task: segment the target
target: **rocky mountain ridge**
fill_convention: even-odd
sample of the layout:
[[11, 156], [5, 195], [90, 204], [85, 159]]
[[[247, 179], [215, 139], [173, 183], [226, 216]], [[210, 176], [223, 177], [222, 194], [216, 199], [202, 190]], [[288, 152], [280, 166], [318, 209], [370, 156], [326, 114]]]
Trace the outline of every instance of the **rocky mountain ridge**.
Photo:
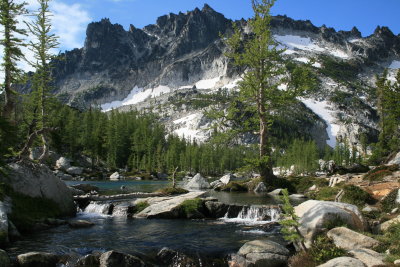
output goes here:
[[[113, 24], [107, 19], [88, 24], [85, 47], [66, 52], [63, 60], [57, 61], [54, 70], [56, 93], [63, 101], [77, 107], [86, 107], [90, 105], [101, 105], [104, 111], [115, 107], [124, 110], [149, 108], [160, 114], [168, 128], [177, 134], [193, 140], [205, 141], [211, 133], [210, 126], [212, 122], [203, 113], [211, 107], [204, 104], [195, 107], [191, 100], [214, 94], [221, 89], [234, 90], [240, 77], [241, 70], [237, 68], [224, 56], [225, 46], [219, 34], [228, 35], [232, 32], [232, 22], [206, 4], [201, 10], [197, 8], [191, 12], [166, 15], [158, 18], [156, 24], [139, 29], [131, 25], [127, 32], [118, 24]], [[321, 145], [327, 141], [332, 147], [338, 137], [358, 146], [361, 133], [366, 135], [370, 141], [377, 138], [377, 116], [374, 107], [374, 101], [369, 94], [374, 83], [374, 76], [389, 67], [392, 80], [396, 69], [400, 67], [400, 35], [396, 35], [386, 27], [378, 27], [372, 35], [363, 38], [355, 26], [351, 31], [337, 31], [326, 26], [316, 27], [309, 21], [294, 20], [285, 16], [275, 16], [270, 23], [276, 39], [286, 51], [284, 56], [299, 64], [308, 62], [311, 58], [315, 59], [314, 66], [320, 81], [320, 88], [312, 98], [303, 100], [302, 112], [313, 122], [305, 131]], [[244, 20], [234, 22], [246, 33], [249, 33], [248, 23]], [[177, 106], [177, 99], [185, 99], [183, 106], [181, 100]]]

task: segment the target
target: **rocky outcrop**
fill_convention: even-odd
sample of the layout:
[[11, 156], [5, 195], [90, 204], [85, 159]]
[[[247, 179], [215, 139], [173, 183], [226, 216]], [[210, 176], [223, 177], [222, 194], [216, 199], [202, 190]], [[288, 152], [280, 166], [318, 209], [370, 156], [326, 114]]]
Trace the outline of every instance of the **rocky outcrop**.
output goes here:
[[120, 174], [118, 172], [114, 172], [114, 173], [110, 175], [110, 180], [113, 181], [118, 181], [120, 178]]
[[71, 167], [71, 160], [68, 159], [64, 157], [60, 157], [56, 162], [56, 167], [55, 165], [56, 169], [57, 169], [65, 171], [69, 168]]
[[265, 184], [262, 182], [260, 182], [256, 187], [254, 190], [255, 193], [263, 193], [267, 192], [267, 188]]
[[386, 265], [384, 261], [386, 256], [382, 254], [367, 248], [360, 248], [358, 249], [354, 249], [349, 251], [349, 254], [353, 256], [355, 258], [363, 262], [367, 267], [380, 266], [384, 266]]
[[9, 239], [9, 222], [7, 213], [9, 212], [7, 207], [3, 201], [1, 201], [0, 204], [0, 245], [4, 245], [4, 244], [8, 243]]
[[100, 264], [100, 256], [102, 255], [97, 255], [89, 254], [79, 259], [78, 260], [75, 266], [78, 267], [98, 267]]
[[103, 253], [100, 258], [100, 267], [142, 267], [146, 266], [144, 262], [138, 258], [134, 256], [115, 251], [110, 251]]
[[387, 221], [375, 227], [374, 231], [378, 233], [386, 232], [392, 224], [400, 223], [400, 216], [399, 216], [395, 218]]
[[183, 187], [188, 190], [204, 190], [210, 188], [210, 184], [208, 183], [207, 179], [203, 177], [200, 173], [198, 173], [186, 183]]
[[73, 175], [81, 175], [83, 172], [83, 168], [79, 167], [69, 167], [66, 171], [68, 174]]
[[14, 191], [32, 197], [46, 198], [55, 202], [58, 206], [63, 215], [72, 215], [76, 213], [76, 209], [71, 192], [65, 184], [65, 183], [55, 176], [51, 170], [46, 165], [32, 163], [27, 161], [16, 163], [12, 163], [8, 165], [10, 171], [7, 176], [1, 176], [0, 181], [6, 183], [12, 187]]
[[286, 266], [289, 255], [289, 250], [277, 243], [269, 240], [255, 240], [246, 243], [241, 247], [236, 256], [233, 256], [230, 262], [230, 266], [253, 266], [257, 267], [268, 266], [273, 267]]
[[331, 225], [337, 223], [346, 224], [354, 229], [366, 230], [367, 224], [358, 208], [353, 205], [345, 203], [324, 201], [309, 200], [295, 207], [295, 212], [299, 218], [300, 225], [299, 230], [306, 240], [306, 245], [310, 246], [316, 235], [325, 229], [326, 225]]
[[396, 165], [394, 164], [400, 165], [400, 152], [396, 154], [388, 163], [388, 165]]
[[139, 201], [145, 201], [149, 203], [149, 206], [139, 213], [135, 215], [135, 217], [142, 218], [149, 218], [147, 219], [156, 218], [167, 218], [169, 219], [180, 218], [181, 214], [180, 205], [186, 200], [194, 199], [200, 197], [206, 193], [204, 192], [191, 192], [186, 194], [170, 197], [157, 197], [149, 199], [142, 199]]
[[17, 256], [17, 261], [20, 267], [55, 267], [57, 263], [59, 260], [59, 256], [50, 253], [38, 252], [29, 252], [31, 253], [22, 254]]
[[365, 267], [365, 266], [362, 261], [359, 260], [354, 258], [348, 257], [337, 257], [339, 258], [335, 258], [323, 264], [318, 266], [319, 267], [361, 267]]
[[345, 227], [338, 227], [330, 230], [327, 234], [328, 237], [331, 238], [336, 246], [348, 250], [358, 249], [361, 248], [365, 248], [369, 249], [378, 247], [380, 244], [380, 242], [372, 238], [356, 232], [349, 229]]

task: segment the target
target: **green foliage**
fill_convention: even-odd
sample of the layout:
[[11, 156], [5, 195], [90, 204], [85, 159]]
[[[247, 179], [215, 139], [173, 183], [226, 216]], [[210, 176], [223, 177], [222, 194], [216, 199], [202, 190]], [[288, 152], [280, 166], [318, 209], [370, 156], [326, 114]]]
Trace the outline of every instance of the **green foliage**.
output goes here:
[[396, 189], [392, 191], [380, 202], [383, 211], [387, 212], [391, 212], [394, 208], [400, 207], [400, 205], [396, 203], [396, 199], [398, 194], [398, 189]]
[[190, 199], [183, 201], [183, 202], [180, 206], [180, 210], [186, 215], [188, 215], [202, 208], [203, 202], [203, 200], [199, 198], [194, 198], [196, 199]]
[[371, 204], [373, 203], [373, 199], [371, 195], [370, 194], [359, 187], [354, 185], [345, 185], [343, 188], [344, 192], [343, 196], [341, 200], [343, 202], [355, 205], [359, 207], [360, 208], [364, 206], [366, 205], [364, 204]]
[[385, 176], [391, 175], [394, 171], [398, 170], [398, 166], [396, 165], [386, 166], [388, 165], [383, 165], [375, 168], [366, 173], [363, 177], [363, 180], [372, 181], [382, 181]]
[[338, 194], [341, 189], [337, 187], [323, 187], [322, 189], [321, 187], [318, 191], [312, 192], [310, 194], [310, 198], [317, 199], [315, 200], [333, 201], [335, 200], [335, 196]]
[[293, 186], [294, 186], [296, 194], [297, 193], [305, 193], [307, 189], [308, 189], [312, 186], [315, 185], [318, 187], [324, 187], [328, 186], [329, 182], [325, 179], [321, 178], [309, 177], [297, 177], [293, 176], [295, 177], [289, 177], [288, 179]]
[[317, 264], [322, 264], [334, 258], [345, 256], [347, 256], [346, 250], [336, 247], [334, 244], [328, 237], [322, 235], [317, 237], [312, 246], [309, 252], [314, 260]]
[[322, 227], [328, 231], [334, 228], [339, 227], [343, 227], [350, 228], [347, 224], [339, 215], [335, 215], [332, 219], [325, 221]]
[[247, 185], [243, 182], [230, 182], [222, 188], [222, 191], [239, 192], [247, 192], [248, 190], [248, 189]]
[[149, 205], [150, 204], [146, 201], [141, 201], [137, 203], [136, 203], [135, 207], [134, 205], [133, 214], [134, 214], [138, 213], [142, 211], [148, 207]]
[[295, 243], [299, 244], [303, 250], [307, 250], [306, 249], [304, 242], [304, 238], [301, 234], [298, 228], [300, 226], [299, 219], [299, 218], [295, 213], [294, 207], [291, 204], [289, 198], [289, 194], [287, 189], [283, 189], [282, 192], [282, 197], [283, 205], [282, 207], [284, 214], [285, 219], [280, 221], [280, 223], [282, 227], [281, 232], [286, 240]]
[[289, 258], [288, 265], [288, 266], [293, 267], [316, 267], [317, 265], [312, 256], [308, 251], [301, 251]]
[[340, 60], [330, 56], [322, 55], [318, 58], [321, 61], [322, 67], [320, 70], [321, 73], [338, 81], [346, 82], [347, 81], [356, 79], [359, 72], [361, 70], [359, 66], [355, 61]]
[[289, 169], [294, 165], [294, 175], [313, 173], [318, 170], [318, 162], [319, 156], [318, 149], [314, 141], [308, 141], [296, 139], [293, 142], [285, 152], [282, 157], [277, 160], [277, 165], [285, 167]]
[[400, 223], [395, 223], [391, 225], [390, 226], [386, 232], [382, 235], [374, 236], [377, 240], [381, 242], [381, 244], [378, 248], [378, 252], [385, 253], [388, 249], [390, 253], [390, 254], [387, 255], [386, 261], [391, 262], [392, 262], [400, 258]]
[[163, 188], [156, 191], [157, 192], [168, 195], [172, 195], [183, 194], [190, 192], [189, 191], [185, 189], [176, 187], [176, 188], [169, 187], [167, 188]]
[[19, 231], [26, 232], [32, 232], [32, 226], [38, 221], [48, 218], [55, 218], [59, 217], [62, 213], [57, 204], [51, 200], [43, 198], [33, 198], [16, 192], [9, 186], [5, 184], [0, 184], [0, 198], [3, 199], [6, 195], [12, 199], [12, 212], [8, 218], [15, 224]]

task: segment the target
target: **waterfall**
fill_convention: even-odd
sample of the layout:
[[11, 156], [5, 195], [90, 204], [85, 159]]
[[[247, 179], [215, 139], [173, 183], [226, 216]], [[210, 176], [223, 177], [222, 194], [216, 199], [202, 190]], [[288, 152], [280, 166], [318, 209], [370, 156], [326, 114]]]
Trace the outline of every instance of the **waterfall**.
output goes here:
[[90, 202], [90, 204], [84, 209], [84, 213], [89, 213], [103, 215], [108, 215], [110, 214], [111, 204], [109, 203], [104, 203]]
[[236, 217], [231, 217], [229, 210], [225, 215], [223, 219], [224, 221], [248, 224], [264, 224], [277, 221], [281, 218], [280, 217], [281, 211], [279, 207], [275, 206], [243, 206], [242, 208]]

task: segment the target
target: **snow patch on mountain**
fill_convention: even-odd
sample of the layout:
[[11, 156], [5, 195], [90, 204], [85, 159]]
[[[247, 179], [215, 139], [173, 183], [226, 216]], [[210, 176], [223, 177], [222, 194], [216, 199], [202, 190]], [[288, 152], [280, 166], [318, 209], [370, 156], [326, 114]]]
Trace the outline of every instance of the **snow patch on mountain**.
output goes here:
[[394, 60], [389, 67], [391, 69], [400, 69], [400, 61]]
[[327, 101], [318, 101], [311, 99], [302, 99], [302, 102], [310, 109], [316, 114], [324, 120], [328, 126], [327, 131], [329, 138], [330, 139], [326, 142], [329, 146], [334, 147], [336, 146], [336, 136], [337, 136], [340, 129], [340, 126], [337, 124], [335, 119], [332, 113], [333, 113]]
[[202, 122], [203, 114], [201, 113], [194, 113], [173, 121], [174, 127], [180, 127], [173, 130], [173, 133], [180, 137], [185, 139], [191, 142], [195, 141], [198, 142], [205, 142], [209, 137], [209, 130], [205, 129], [205, 124], [204, 126]]
[[308, 51], [314, 51], [321, 52], [325, 51], [325, 49], [319, 46], [311, 40], [311, 38], [292, 35], [283, 35], [285, 36], [279, 35], [275, 35], [275, 40], [282, 44], [284, 47], [279, 46], [281, 47], [279, 48], [284, 48], [286, 47], [291, 50], [296, 50], [296, 49]]
[[195, 84], [197, 89], [213, 89], [217, 83], [220, 79], [220, 77], [216, 77], [216, 78], [201, 80], [199, 81]]
[[138, 88], [140, 87], [135, 86], [127, 97], [121, 101], [115, 101], [101, 105], [101, 109], [106, 112], [119, 107], [129, 105], [133, 105], [144, 101], [149, 98], [154, 98], [159, 96], [163, 94], [169, 93], [172, 91], [170, 87], [160, 85], [159, 87], [144, 90], [143, 88]]
[[[303, 57], [299, 57], [301, 58], [294, 58], [294, 60], [305, 63], [306, 64], [308, 64], [310, 61], [310, 59]], [[316, 62], [311, 65], [317, 68], [321, 68], [322, 67], [321, 63], [317, 62]]]

